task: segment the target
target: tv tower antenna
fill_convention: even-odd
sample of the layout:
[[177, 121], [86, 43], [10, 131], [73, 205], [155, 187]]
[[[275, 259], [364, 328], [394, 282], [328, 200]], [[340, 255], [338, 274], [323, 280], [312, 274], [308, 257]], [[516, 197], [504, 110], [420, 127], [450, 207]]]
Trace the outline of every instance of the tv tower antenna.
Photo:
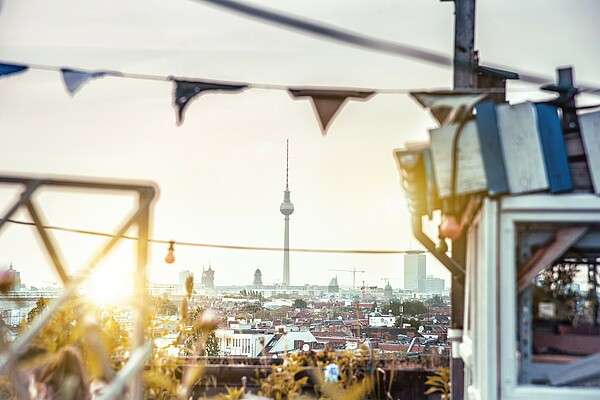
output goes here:
[[284, 236], [284, 249], [283, 272], [283, 281], [284, 285], [289, 286], [290, 284], [289, 249], [289, 217], [294, 211], [294, 206], [291, 202], [290, 197], [290, 192], [288, 183], [289, 165], [289, 138], [286, 142], [286, 184], [284, 192], [284, 199], [280, 206], [280, 211], [284, 216], [285, 225]]

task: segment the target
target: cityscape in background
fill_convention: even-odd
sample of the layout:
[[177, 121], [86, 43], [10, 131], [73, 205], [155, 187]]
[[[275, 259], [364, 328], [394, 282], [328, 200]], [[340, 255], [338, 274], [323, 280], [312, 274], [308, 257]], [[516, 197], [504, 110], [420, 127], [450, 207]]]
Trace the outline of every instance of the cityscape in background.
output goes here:
[[[361, 280], [357, 280], [354, 286], [339, 286], [338, 276], [334, 271], [344, 272], [356, 275], [361, 270], [331, 270], [331, 277], [327, 285], [314, 284], [288, 285], [281, 283], [266, 283], [276, 281], [275, 277], [263, 275], [261, 270], [249, 271], [247, 285], [215, 285], [215, 275], [221, 271], [211, 265], [204, 267], [198, 277], [192, 270], [180, 270], [178, 281], [169, 283], [159, 282], [148, 282], [148, 291], [151, 296], [167, 296], [180, 299], [185, 293], [186, 279], [191, 276], [194, 280], [193, 294], [203, 298], [220, 299], [246, 292], [265, 299], [264, 307], [291, 306], [296, 298], [312, 300], [340, 302], [344, 304], [360, 303], [388, 302], [394, 300], [406, 301], [413, 300], [423, 301], [438, 296], [448, 299], [450, 289], [445, 286], [445, 281], [428, 274], [425, 251], [413, 250], [404, 255], [404, 287], [397, 287], [393, 283], [398, 277], [382, 277], [382, 285], [369, 285]], [[64, 289], [56, 284], [40, 287], [31, 286], [21, 280], [21, 274], [11, 263], [7, 269], [14, 275], [15, 284], [4, 300], [0, 301], [3, 305], [0, 311], [2, 317], [8, 325], [17, 325], [33, 306], [32, 301], [40, 297], [48, 299], [58, 297]], [[18, 308], [10, 299], [27, 299]]]
[[[380, 277], [380, 282], [367, 282], [359, 276], [367, 271], [359, 269], [332, 269], [313, 279], [329, 280], [329, 284], [307, 283], [294, 285], [290, 278], [290, 216], [294, 213], [289, 180], [289, 141], [286, 146], [285, 185], [280, 211], [284, 218], [283, 253], [281, 276], [264, 275], [259, 267], [248, 272], [246, 285], [215, 285], [215, 275], [229, 273], [209, 263], [200, 273], [186, 269], [179, 272], [177, 282], [147, 282], [147, 292], [151, 299], [162, 304], [156, 312], [165, 318], [153, 328], [155, 345], [161, 348], [172, 348], [175, 356], [182, 350], [177, 344], [181, 333], [180, 318], [195, 306], [212, 310], [219, 316], [219, 323], [215, 333], [215, 347], [213, 355], [254, 357], [265, 355], [269, 356], [307, 349], [356, 350], [360, 344], [381, 352], [415, 354], [435, 351], [439, 354], [448, 354], [450, 349], [447, 337], [449, 306], [449, 289], [445, 287], [445, 281], [428, 274], [426, 252], [419, 250], [407, 250], [403, 256], [403, 288], [393, 285], [402, 276]], [[40, 288], [29, 286], [21, 278], [21, 274], [11, 263], [8, 269], [14, 283], [13, 288], [0, 302], [0, 316], [4, 323], [6, 340], [13, 340], [23, 320], [30, 320], [32, 310], [39, 306], [40, 299], [48, 300], [61, 296], [63, 289], [57, 285]], [[133, 318], [131, 307], [122, 307], [114, 317], [130, 331]], [[127, 293], [111, 293], [116, 282], [108, 278], [100, 290], [110, 295], [112, 302]], [[79, 294], [98, 302], [94, 295], [99, 289], [84, 285], [79, 290]], [[170, 242], [165, 262], [172, 265], [176, 259], [174, 242]], [[338, 274], [352, 274], [352, 286], [339, 286]]]

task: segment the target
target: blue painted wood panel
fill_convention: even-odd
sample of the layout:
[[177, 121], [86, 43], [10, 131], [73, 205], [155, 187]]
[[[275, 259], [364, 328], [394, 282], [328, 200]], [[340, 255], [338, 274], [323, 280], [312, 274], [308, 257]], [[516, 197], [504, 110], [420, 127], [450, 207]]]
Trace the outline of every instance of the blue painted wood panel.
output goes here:
[[493, 102], [485, 102], [475, 106], [476, 112], [477, 129], [488, 188], [488, 194], [492, 197], [500, 196], [509, 192], [509, 190], [502, 148], [500, 141], [495, 105]]
[[558, 112], [556, 107], [546, 104], [536, 104], [538, 129], [544, 157], [550, 193], [557, 193], [573, 190], [573, 184], [571, 176], [564, 137]]

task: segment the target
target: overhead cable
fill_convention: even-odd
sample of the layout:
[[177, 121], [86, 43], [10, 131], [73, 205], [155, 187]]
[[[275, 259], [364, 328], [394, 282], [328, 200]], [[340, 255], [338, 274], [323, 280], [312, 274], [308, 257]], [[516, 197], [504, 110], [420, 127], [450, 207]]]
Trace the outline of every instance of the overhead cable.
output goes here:
[[[189, 242], [183, 242], [170, 240], [154, 239], [148, 239], [148, 243], [153, 243], [166, 244], [175, 243], [179, 246], [214, 248], [237, 250], [266, 251], [283, 251], [283, 247], [265, 247], [251, 246], [216, 244]], [[397, 254], [406, 254], [412, 250], [385, 250], [353, 249], [321, 249], [299, 248], [289, 248], [289, 251], [294, 252], [317, 253], [354, 254], [369, 254], [374, 255]], [[109, 233], [96, 231], [71, 228], [59, 226], [46, 225], [41, 228], [71, 233], [108, 237], [114, 237], [115, 235]], [[34, 222], [21, 221], [12, 219], [7, 219], [6, 221], [14, 224], [30, 226], [37, 226]], [[120, 237], [127, 240], [138, 240], [136, 236], [123, 235]]]
[[[454, 65], [452, 57], [443, 54], [412, 46], [370, 37], [338, 28], [288, 14], [231, 0], [193, 0], [197, 2], [202, 2], [217, 6], [287, 28], [323, 37], [355, 46], [410, 58], [441, 66], [450, 66]], [[519, 73], [521, 81], [534, 84], [544, 84], [552, 81], [552, 79], [530, 73], [514, 71]], [[595, 94], [600, 94], [600, 88], [580, 84], [579, 89], [583, 92]], [[487, 66], [498, 69], [511, 70], [503, 66], [485, 64]]]

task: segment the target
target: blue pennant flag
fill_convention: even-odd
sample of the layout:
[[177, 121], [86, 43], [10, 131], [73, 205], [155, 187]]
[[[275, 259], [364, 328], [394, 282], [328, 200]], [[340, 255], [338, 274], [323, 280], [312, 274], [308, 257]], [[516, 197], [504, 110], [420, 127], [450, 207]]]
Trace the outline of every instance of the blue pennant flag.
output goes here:
[[62, 68], [61, 71], [64, 83], [67, 90], [72, 97], [88, 80], [105, 76], [108, 72], [100, 71], [89, 71], [75, 70], [66, 68]]
[[0, 77], [7, 76], [13, 74], [22, 72], [30, 68], [26, 65], [0, 63]]
[[180, 80], [176, 78], [170, 77], [168, 78], [175, 83], [174, 92], [174, 106], [177, 112], [177, 124], [179, 127], [183, 123], [185, 115], [185, 111], [193, 99], [201, 94], [205, 91], [219, 91], [238, 92], [246, 89], [249, 85], [242, 84], [238, 85], [224, 84], [208, 82], [198, 81]]

